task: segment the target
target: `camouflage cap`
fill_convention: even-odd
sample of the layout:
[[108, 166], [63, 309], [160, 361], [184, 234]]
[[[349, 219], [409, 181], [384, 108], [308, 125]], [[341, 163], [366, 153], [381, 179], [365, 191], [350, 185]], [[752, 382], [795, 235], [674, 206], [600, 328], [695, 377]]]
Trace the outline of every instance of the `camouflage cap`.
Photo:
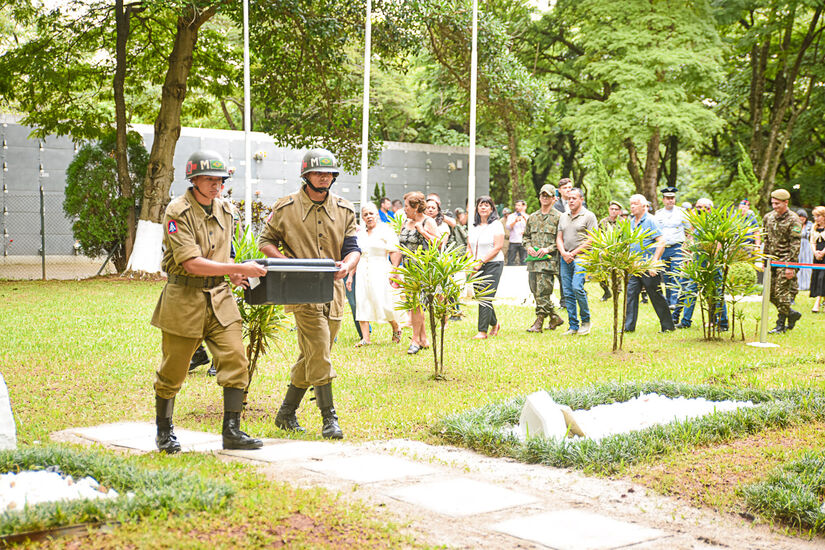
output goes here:
[[553, 196], [555, 196], [556, 190], [556, 188], [551, 184], [545, 184], [541, 187], [540, 192], [540, 194], [545, 193], [552, 197]]
[[616, 205], [620, 210], [623, 209], [623, 205], [619, 202], [615, 200], [611, 200], [613, 201], [610, 201], [609, 206]]
[[789, 192], [785, 189], [776, 189], [771, 193], [770, 197], [776, 199], [785, 201], [789, 201], [791, 197]]

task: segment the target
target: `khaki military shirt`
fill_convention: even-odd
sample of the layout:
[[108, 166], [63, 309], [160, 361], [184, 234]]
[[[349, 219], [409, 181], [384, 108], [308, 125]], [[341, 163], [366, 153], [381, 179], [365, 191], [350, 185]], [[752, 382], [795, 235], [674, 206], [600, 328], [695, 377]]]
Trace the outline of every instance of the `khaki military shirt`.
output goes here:
[[611, 227], [615, 227], [617, 224], [619, 219], [617, 216], [617, 219], [613, 221], [610, 220], [609, 216], [606, 217], [599, 221], [599, 228], [602, 229], [606, 229]]
[[528, 254], [526, 263], [528, 271], [532, 272], [545, 271], [558, 272], [558, 258], [556, 240], [559, 222], [561, 215], [555, 208], [551, 208], [547, 214], [543, 214], [540, 210], [529, 216], [523, 236], [523, 246], [528, 250], [534, 250], [544, 248], [548, 248], [550, 252], [548, 260], [531, 260]]
[[[235, 211], [230, 201], [223, 199], [213, 199], [212, 212], [209, 216], [197, 202], [190, 188], [184, 195], [171, 201], [165, 211], [163, 227], [164, 231], [164, 252], [161, 269], [169, 275], [179, 275], [195, 278], [183, 268], [183, 262], [198, 257], [203, 257], [217, 262], [230, 263], [231, 244], [234, 227]], [[213, 288], [200, 288], [178, 284], [167, 283], [162, 292], [152, 318], [152, 325], [172, 334], [190, 338], [202, 338], [207, 314], [207, 304], [211, 303], [215, 316], [223, 327], [242, 319], [228, 283], [224, 282]]]
[[[276, 201], [266, 225], [258, 240], [259, 247], [273, 245], [281, 249], [286, 256], [292, 258], [342, 260], [341, 253], [344, 238], [356, 235], [355, 209], [351, 202], [330, 192], [323, 203], [316, 205], [302, 189]], [[343, 318], [345, 296], [344, 279], [335, 281], [334, 296], [330, 309], [330, 319], [339, 320]], [[284, 311], [291, 312], [304, 305], [286, 305]]]
[[777, 215], [775, 211], [768, 212], [763, 219], [763, 226], [765, 231], [764, 252], [775, 257], [780, 262], [797, 262], [801, 244], [801, 234], [802, 230], [800, 218], [789, 209], [783, 215]]

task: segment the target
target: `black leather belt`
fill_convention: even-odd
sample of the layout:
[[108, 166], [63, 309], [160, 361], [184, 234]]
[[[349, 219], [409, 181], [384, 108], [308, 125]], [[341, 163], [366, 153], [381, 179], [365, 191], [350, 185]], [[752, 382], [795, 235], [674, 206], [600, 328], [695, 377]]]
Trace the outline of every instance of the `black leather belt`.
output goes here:
[[168, 274], [168, 283], [173, 284], [198, 288], [205, 288], [207, 289], [216, 287], [225, 282], [225, 277], [195, 277], [172, 274]]

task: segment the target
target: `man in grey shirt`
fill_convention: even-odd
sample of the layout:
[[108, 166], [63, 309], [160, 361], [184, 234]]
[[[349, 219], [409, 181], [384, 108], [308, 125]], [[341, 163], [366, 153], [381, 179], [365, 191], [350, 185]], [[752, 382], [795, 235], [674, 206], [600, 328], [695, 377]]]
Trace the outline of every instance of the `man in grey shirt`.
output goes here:
[[[559, 224], [557, 238], [557, 245], [561, 259], [560, 264], [560, 270], [565, 291], [569, 328], [565, 335], [585, 335], [589, 333], [591, 327], [589, 306], [584, 288], [585, 278], [585, 273], [577, 257], [590, 246], [591, 240], [587, 233], [597, 228], [597, 220], [595, 215], [583, 206], [583, 194], [580, 188], [573, 188], [568, 193], [568, 206], [570, 211], [562, 215]], [[580, 327], [577, 313], [577, 305], [582, 317]]]

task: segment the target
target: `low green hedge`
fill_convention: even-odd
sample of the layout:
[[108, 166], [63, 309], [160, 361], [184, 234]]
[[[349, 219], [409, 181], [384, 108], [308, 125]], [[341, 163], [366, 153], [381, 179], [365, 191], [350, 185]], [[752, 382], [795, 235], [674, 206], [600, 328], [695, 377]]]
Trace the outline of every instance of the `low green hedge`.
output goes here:
[[597, 473], [611, 473], [620, 471], [629, 465], [680, 449], [730, 440], [771, 428], [825, 419], [825, 394], [812, 390], [758, 390], [725, 388], [717, 386], [700, 386], [657, 381], [602, 385], [579, 389], [551, 389], [547, 391], [557, 403], [568, 405], [573, 409], [588, 409], [597, 405], [627, 401], [644, 393], [655, 393], [668, 397], [703, 398], [714, 401], [729, 400], [750, 401], [759, 406], [705, 416], [696, 419], [655, 426], [628, 434], [613, 435], [598, 441], [583, 439], [556, 440], [534, 437], [522, 441], [514, 434], [505, 432], [506, 426], [517, 425], [526, 398], [516, 398], [447, 417], [433, 428], [434, 433], [451, 443], [461, 445], [494, 456], [506, 456], [528, 463], [537, 463], [558, 467], [571, 467]]
[[72, 475], [76, 480], [90, 475], [102, 485], [116, 490], [120, 496], [113, 499], [83, 500], [44, 503], [18, 510], [6, 511], [0, 514], [0, 536], [82, 523], [94, 523], [164, 517], [171, 513], [198, 511], [225, 506], [234, 492], [231, 487], [169, 469], [150, 470], [134, 466], [130, 460], [93, 451], [78, 451], [57, 447], [36, 447], [10, 451], [0, 451], [0, 474], [30, 470], [44, 470], [51, 466], [57, 466], [63, 474]]
[[742, 490], [742, 494], [749, 509], [770, 520], [777, 520], [800, 529], [810, 530], [815, 533], [825, 533], [825, 512], [821, 498], [825, 493], [825, 451], [805, 453], [800, 459], [784, 465], [770, 473], [764, 481], [749, 485]]

